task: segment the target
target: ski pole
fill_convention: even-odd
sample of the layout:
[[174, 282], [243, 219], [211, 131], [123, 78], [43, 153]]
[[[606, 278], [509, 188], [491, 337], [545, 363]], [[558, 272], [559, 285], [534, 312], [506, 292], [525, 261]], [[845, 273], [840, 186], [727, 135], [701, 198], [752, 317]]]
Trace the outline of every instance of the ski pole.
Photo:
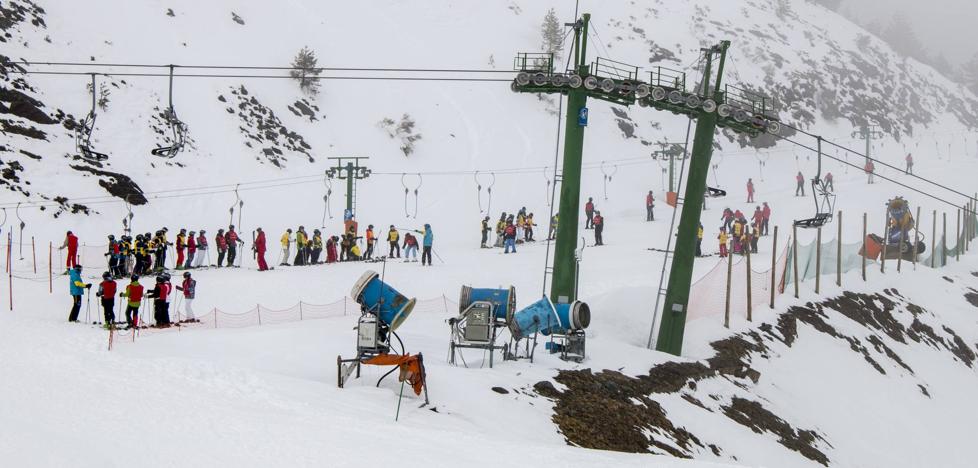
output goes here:
[[86, 323], [89, 322], [90, 318], [90, 300], [91, 294], [89, 289], [86, 293], [86, 298], [87, 296], [86, 303]]

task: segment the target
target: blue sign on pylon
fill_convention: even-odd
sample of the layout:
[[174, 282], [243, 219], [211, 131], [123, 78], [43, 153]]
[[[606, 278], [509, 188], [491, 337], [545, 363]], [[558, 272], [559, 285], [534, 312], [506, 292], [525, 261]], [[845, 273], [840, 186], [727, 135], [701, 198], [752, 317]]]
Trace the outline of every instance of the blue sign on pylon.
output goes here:
[[589, 114], [588, 108], [584, 107], [579, 110], [578, 117], [578, 125], [585, 128], [588, 124], [588, 112]]

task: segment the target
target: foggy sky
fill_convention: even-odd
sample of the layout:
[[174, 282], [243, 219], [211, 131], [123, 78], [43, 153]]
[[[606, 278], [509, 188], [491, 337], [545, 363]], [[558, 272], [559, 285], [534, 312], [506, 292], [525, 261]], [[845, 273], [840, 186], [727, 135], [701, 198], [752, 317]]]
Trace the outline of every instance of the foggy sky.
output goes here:
[[913, 23], [917, 36], [928, 53], [933, 54], [941, 51], [953, 65], [959, 65], [971, 59], [978, 51], [978, 0], [842, 0], [840, 11], [850, 17], [859, 17], [861, 24], [879, 23], [885, 25], [889, 23], [889, 18], [898, 11]]

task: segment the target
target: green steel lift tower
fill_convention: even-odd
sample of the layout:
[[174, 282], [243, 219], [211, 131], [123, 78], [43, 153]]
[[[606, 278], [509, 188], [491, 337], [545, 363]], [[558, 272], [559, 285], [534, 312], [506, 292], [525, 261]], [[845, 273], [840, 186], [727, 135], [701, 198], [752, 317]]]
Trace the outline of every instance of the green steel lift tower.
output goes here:
[[[588, 121], [587, 98], [591, 98], [626, 106], [634, 104], [686, 116], [697, 121], [683, 204], [656, 348], [679, 356], [681, 352], [695, 253], [696, 234], [702, 208], [716, 127], [728, 128], [735, 132], [756, 136], [766, 131], [773, 134], [780, 134], [781, 127], [766, 98], [742, 88], [721, 84], [725, 59], [730, 42], [725, 40], [712, 47], [702, 49], [704, 68], [702, 82], [693, 90], [687, 90], [685, 73], [660, 66], [652, 67], [647, 82], [636, 67], [602, 58], [587, 62], [587, 37], [590, 14], [585, 14], [572, 25], [574, 29], [573, 63], [569, 70], [559, 71], [554, 68], [553, 54], [543, 53], [519, 53], [515, 60], [516, 77], [511, 86], [514, 92], [560, 94], [568, 96], [559, 211], [561, 219], [558, 225], [550, 298], [557, 304], [575, 301], [576, 253], [580, 208], [580, 186], [584, 131]], [[713, 62], [717, 62], [715, 77], [713, 71]]]

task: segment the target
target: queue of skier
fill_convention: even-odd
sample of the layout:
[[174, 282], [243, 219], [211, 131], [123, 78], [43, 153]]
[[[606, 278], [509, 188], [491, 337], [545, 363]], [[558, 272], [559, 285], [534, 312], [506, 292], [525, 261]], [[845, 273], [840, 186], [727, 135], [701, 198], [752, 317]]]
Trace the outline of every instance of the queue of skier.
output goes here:
[[[727, 257], [729, 253], [741, 254], [758, 252], [758, 241], [761, 236], [768, 236], [771, 210], [767, 202], [763, 202], [761, 206], [756, 206], [750, 220], [739, 210], [724, 209], [721, 218], [722, 223], [717, 238], [719, 242], [719, 257]], [[701, 242], [704, 234], [702, 225], [700, 224], [697, 235], [697, 256], [702, 256]]]
[[[99, 284], [95, 294], [99, 298], [103, 316], [104, 328], [113, 328], [124, 323], [116, 321], [115, 308], [116, 298], [124, 299], [126, 306], [124, 313], [126, 329], [143, 326], [140, 321], [139, 313], [144, 299], [153, 299], [154, 327], [165, 328], [173, 325], [170, 314], [170, 305], [173, 300], [174, 288], [171, 283], [171, 276], [165, 270], [155, 277], [155, 286], [147, 291], [142, 285], [138, 274], [131, 275], [125, 289], [120, 291], [115, 277], [107, 270], [101, 275], [102, 280]], [[68, 321], [78, 322], [83, 294], [90, 294], [93, 284], [84, 282], [82, 276], [83, 266], [75, 265], [69, 271], [69, 292], [73, 299]], [[193, 303], [197, 290], [197, 282], [190, 271], [185, 271], [181, 282], [175, 289], [181, 292], [184, 318], [180, 323], [197, 322], [193, 309]]]

